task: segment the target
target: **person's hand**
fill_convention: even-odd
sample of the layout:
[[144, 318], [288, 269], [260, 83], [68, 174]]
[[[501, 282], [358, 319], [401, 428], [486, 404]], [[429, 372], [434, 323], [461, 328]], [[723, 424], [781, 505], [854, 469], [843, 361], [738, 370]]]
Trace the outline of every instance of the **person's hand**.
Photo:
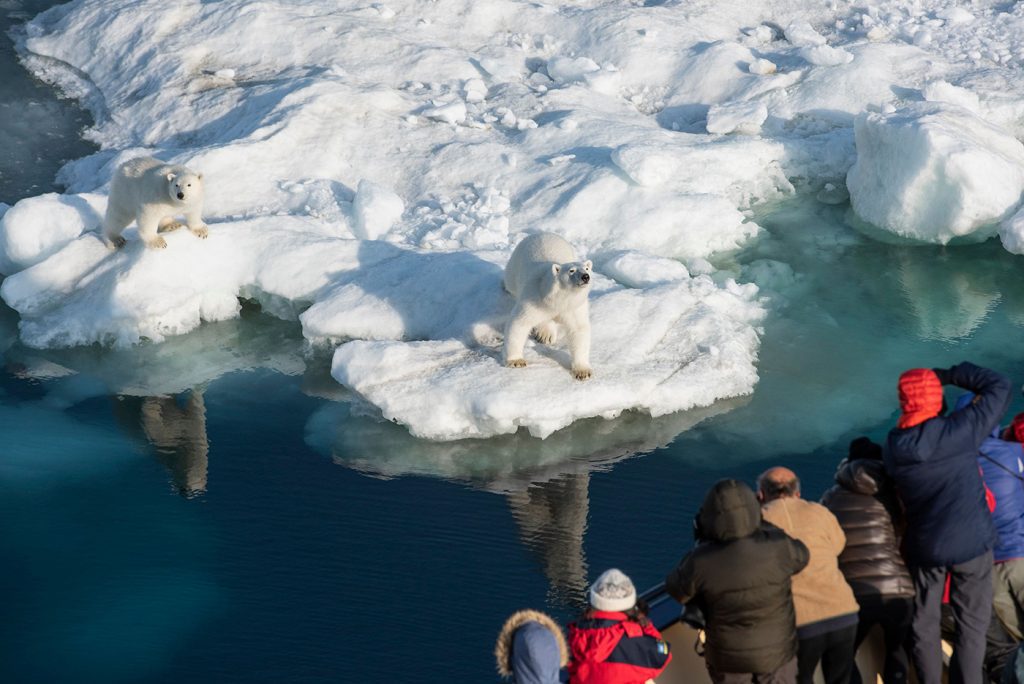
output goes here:
[[932, 368], [933, 372], [935, 373], [939, 380], [941, 385], [946, 385], [951, 384], [950, 375], [950, 369], [936, 368]]

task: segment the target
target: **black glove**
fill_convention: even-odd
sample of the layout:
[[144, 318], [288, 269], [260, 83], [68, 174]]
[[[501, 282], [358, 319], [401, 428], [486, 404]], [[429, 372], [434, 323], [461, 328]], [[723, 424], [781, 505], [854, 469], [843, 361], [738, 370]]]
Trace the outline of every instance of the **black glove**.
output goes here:
[[935, 373], [939, 380], [941, 385], [947, 385], [952, 384], [950, 376], [951, 374], [951, 369], [933, 368], [933, 372]]
[[698, 630], [706, 628], [706, 621], [705, 616], [701, 608], [692, 601], [683, 606], [682, 612], [680, 618], [682, 622]]

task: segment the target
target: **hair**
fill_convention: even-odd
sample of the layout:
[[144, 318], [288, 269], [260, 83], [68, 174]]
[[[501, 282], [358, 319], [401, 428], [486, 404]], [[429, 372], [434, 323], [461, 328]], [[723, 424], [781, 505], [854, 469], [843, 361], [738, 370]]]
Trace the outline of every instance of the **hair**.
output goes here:
[[800, 491], [800, 482], [798, 477], [794, 476], [792, 479], [783, 481], [775, 480], [767, 477], [767, 472], [758, 477], [758, 487], [764, 499], [768, 501], [784, 497], [789, 497], [798, 495]]
[[[649, 612], [649, 606], [644, 599], [637, 597], [634, 607], [622, 612], [626, 615], [628, 620], [635, 622], [643, 626], [649, 624], [649, 620], [647, 616]], [[598, 610], [588, 605], [583, 612], [583, 619], [589, 619], [594, 617], [594, 613]]]
[[865, 459], [876, 460], [880, 460], [883, 458], [882, 447], [865, 436], [860, 436], [851, 441], [849, 445], [848, 454], [849, 460]]

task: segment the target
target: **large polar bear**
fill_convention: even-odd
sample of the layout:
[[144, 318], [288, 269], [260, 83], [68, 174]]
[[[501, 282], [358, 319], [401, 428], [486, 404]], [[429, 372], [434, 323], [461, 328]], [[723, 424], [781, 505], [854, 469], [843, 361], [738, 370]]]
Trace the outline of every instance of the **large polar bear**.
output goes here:
[[556, 323], [561, 323], [568, 331], [572, 360], [571, 371], [578, 380], [588, 379], [592, 372], [589, 364], [590, 332], [588, 296], [590, 287], [592, 261], [578, 262], [573, 248], [566, 240], [552, 233], [538, 233], [527, 237], [520, 242], [513, 252], [504, 272], [504, 287], [517, 301], [505, 329], [504, 350], [505, 364], [510, 367], [525, 367], [523, 352], [527, 338], [532, 330], [536, 339], [543, 344], [553, 343], [557, 336]]
[[166, 242], [157, 232], [169, 232], [183, 226], [174, 217], [184, 216], [189, 230], [198, 237], [207, 238], [208, 228], [202, 221], [203, 186], [201, 174], [179, 165], [171, 165], [151, 157], [140, 157], [128, 161], [119, 166], [112, 179], [107, 208], [103, 224], [104, 239], [111, 248], [121, 248], [126, 242], [120, 233], [135, 219], [140, 237], [149, 248], [165, 248]]

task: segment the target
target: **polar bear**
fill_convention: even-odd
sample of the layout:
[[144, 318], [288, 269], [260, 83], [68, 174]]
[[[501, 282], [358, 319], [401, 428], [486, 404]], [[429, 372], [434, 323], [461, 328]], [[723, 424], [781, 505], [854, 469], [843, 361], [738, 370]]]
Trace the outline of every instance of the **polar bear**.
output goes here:
[[526, 340], [532, 330], [536, 339], [545, 345], [555, 341], [557, 334], [556, 323], [561, 323], [568, 331], [572, 359], [571, 370], [576, 379], [587, 380], [592, 373], [589, 363], [590, 341], [590, 329], [588, 296], [590, 288], [592, 261], [578, 262], [572, 245], [559, 236], [551, 233], [538, 233], [525, 238], [515, 247], [504, 273], [504, 287], [515, 298], [516, 303], [505, 329], [504, 356], [506, 366], [518, 368], [527, 365], [522, 355]]
[[111, 248], [121, 248], [126, 242], [120, 233], [135, 219], [140, 237], [149, 248], [166, 248], [166, 240], [157, 231], [169, 232], [183, 226], [174, 216], [184, 216], [189, 230], [198, 237], [207, 238], [208, 229], [201, 219], [203, 196], [202, 174], [179, 165], [171, 165], [151, 157], [139, 157], [119, 165], [112, 179], [107, 208], [103, 224], [104, 239]]

